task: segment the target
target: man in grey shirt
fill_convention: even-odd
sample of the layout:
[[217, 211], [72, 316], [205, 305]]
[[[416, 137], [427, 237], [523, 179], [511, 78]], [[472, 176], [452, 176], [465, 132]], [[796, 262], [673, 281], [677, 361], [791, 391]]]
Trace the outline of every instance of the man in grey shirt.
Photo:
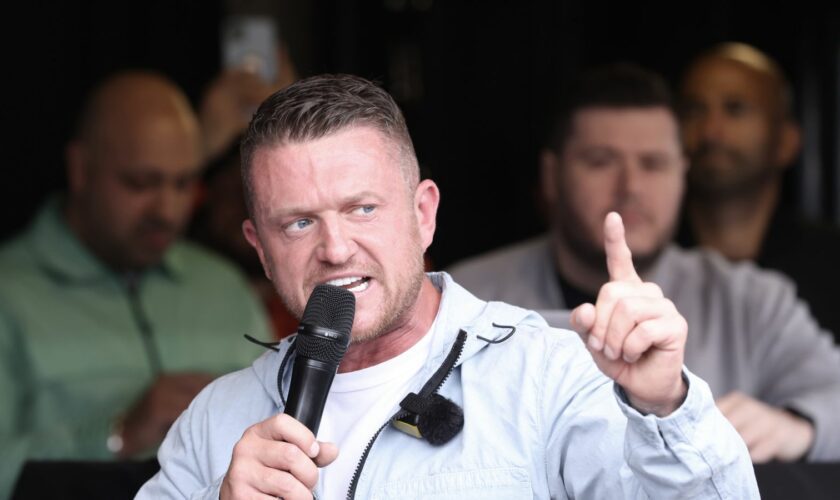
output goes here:
[[[814, 320], [805, 304], [797, 299], [793, 284], [781, 275], [758, 269], [750, 264], [732, 264], [711, 251], [685, 251], [669, 243], [675, 227], [688, 166], [679, 139], [678, 125], [667, 86], [659, 77], [634, 66], [616, 64], [583, 74], [561, 108], [550, 144], [541, 155], [542, 192], [549, 212], [550, 231], [544, 236], [465, 261], [449, 270], [456, 280], [482, 299], [503, 301], [543, 311], [565, 310], [592, 300], [608, 277], [604, 262], [602, 222], [609, 211], [620, 212], [626, 227], [626, 238], [644, 280], [656, 283], [684, 316], [689, 326], [685, 364], [709, 382], [719, 407], [744, 438], [754, 462], [805, 460], [840, 460], [840, 353]], [[565, 315], [552, 312], [545, 314], [559, 326], [567, 326]], [[633, 307], [643, 311], [648, 304], [641, 299]]]

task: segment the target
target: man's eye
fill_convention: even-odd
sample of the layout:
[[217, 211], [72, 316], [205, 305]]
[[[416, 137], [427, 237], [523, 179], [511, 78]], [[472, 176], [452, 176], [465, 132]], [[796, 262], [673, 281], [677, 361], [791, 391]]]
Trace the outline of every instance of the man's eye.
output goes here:
[[197, 185], [198, 179], [194, 175], [189, 177], [181, 178], [177, 180], [175, 184], [175, 188], [180, 191], [188, 191], [193, 189]]
[[592, 153], [583, 155], [582, 160], [588, 167], [593, 168], [601, 168], [606, 167], [614, 163], [615, 159], [614, 155], [607, 153], [600, 152], [596, 153]]
[[375, 211], [376, 207], [372, 205], [364, 205], [355, 209], [355, 213], [362, 215], [369, 215], [373, 213]]
[[730, 100], [725, 102], [724, 106], [726, 113], [730, 116], [734, 117], [738, 117], [742, 116], [746, 114], [751, 110], [748, 104], [742, 101], [738, 100]]
[[287, 230], [291, 232], [296, 232], [301, 231], [312, 224], [312, 219], [303, 218], [294, 221], [287, 226]]
[[121, 179], [124, 186], [131, 190], [136, 191], [143, 191], [155, 188], [157, 183], [152, 179], [142, 177], [138, 177], [126, 176]]
[[684, 119], [695, 119], [703, 116], [706, 112], [705, 106], [697, 102], [691, 101], [682, 103], [680, 110], [681, 114]]
[[641, 162], [642, 168], [647, 171], [651, 172], [660, 171], [664, 171], [671, 165], [667, 158], [653, 157], [651, 158], [643, 158]]

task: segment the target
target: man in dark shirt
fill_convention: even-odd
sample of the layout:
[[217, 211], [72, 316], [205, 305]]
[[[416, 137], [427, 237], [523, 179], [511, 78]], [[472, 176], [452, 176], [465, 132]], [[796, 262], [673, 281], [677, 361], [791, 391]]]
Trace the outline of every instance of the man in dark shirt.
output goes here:
[[779, 205], [783, 174], [799, 152], [800, 132], [793, 118], [789, 84], [775, 61], [754, 48], [743, 44], [728, 43], [714, 47], [693, 61], [686, 72], [681, 87], [681, 120], [683, 141], [692, 166], [688, 173], [688, 184], [684, 221], [677, 238], [683, 246], [703, 246], [715, 249], [731, 260], [753, 260], [763, 267], [779, 270], [794, 280], [799, 294], [810, 306], [821, 325], [838, 335], [840, 328], [840, 312], [833, 302], [839, 291], [834, 284], [840, 282], [840, 272], [833, 260], [840, 250], [840, 230], [807, 222]]

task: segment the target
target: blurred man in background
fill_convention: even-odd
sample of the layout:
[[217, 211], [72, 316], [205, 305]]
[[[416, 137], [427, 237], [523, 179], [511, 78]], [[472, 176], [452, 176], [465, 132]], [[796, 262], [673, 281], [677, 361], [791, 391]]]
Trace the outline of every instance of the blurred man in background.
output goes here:
[[276, 81], [267, 82], [259, 74], [244, 68], [231, 68], [224, 71], [211, 81], [204, 92], [199, 107], [199, 117], [202, 128], [203, 146], [208, 161], [202, 177], [203, 196], [188, 230], [188, 237], [220, 253], [238, 265], [261, 300], [271, 320], [275, 338], [282, 338], [294, 332], [298, 322], [288, 311], [266, 277], [257, 256], [242, 234], [241, 223], [248, 218], [240, 172], [239, 141], [259, 104], [271, 94], [297, 80], [297, 72], [288, 52], [286, 43], [281, 43], [277, 51], [277, 67], [281, 68]]
[[6, 497], [25, 460], [62, 459], [103, 459], [131, 457], [153, 450], [194, 396], [218, 374], [243, 366], [259, 351], [241, 338], [244, 333], [265, 338], [270, 336], [263, 311], [241, 275], [218, 257], [178, 240], [194, 204], [195, 184], [202, 162], [200, 123], [182, 92], [162, 75], [131, 71], [108, 79], [94, 91], [84, 108], [75, 137], [67, 148], [68, 193], [49, 200], [27, 230], [0, 250], [0, 413], [0, 497]]
[[[755, 462], [777, 460], [840, 460], [840, 428], [836, 416], [840, 408], [840, 355], [827, 334], [822, 333], [787, 279], [747, 264], [733, 265], [714, 252], [684, 251], [669, 243], [675, 228], [688, 164], [681, 148], [678, 124], [668, 88], [662, 79], [635, 66], [617, 65], [594, 70], [578, 79], [558, 116], [551, 144], [542, 152], [542, 190], [551, 215], [548, 235], [466, 261], [450, 269], [453, 277], [482, 299], [500, 300], [539, 310], [567, 310], [593, 300], [608, 277], [600, 223], [609, 211], [618, 211], [624, 220], [628, 244], [642, 279], [656, 283], [684, 316], [689, 326], [685, 364], [709, 383], [720, 408], [743, 437]], [[548, 319], [561, 327], [569, 319], [551, 312]], [[641, 312], [649, 307], [643, 300], [633, 306]]]
[[684, 223], [678, 238], [685, 246], [701, 245], [716, 250], [731, 260], [753, 260], [763, 267], [779, 270], [794, 280], [799, 295], [808, 303], [819, 322], [837, 336], [840, 331], [840, 312], [835, 303], [840, 291], [840, 269], [833, 263], [840, 252], [840, 233], [838, 229], [807, 222], [780, 204], [783, 176], [800, 150], [800, 130], [794, 119], [791, 88], [778, 64], [765, 54], [750, 46], [737, 43], [728, 43], [717, 46], [702, 54], [689, 65], [681, 86], [681, 113], [683, 141], [692, 166], [689, 171]]

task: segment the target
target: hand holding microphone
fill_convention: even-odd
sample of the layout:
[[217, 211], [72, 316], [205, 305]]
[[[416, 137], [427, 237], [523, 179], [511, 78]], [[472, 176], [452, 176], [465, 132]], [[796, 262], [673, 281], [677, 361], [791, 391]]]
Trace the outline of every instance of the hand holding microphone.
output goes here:
[[338, 366], [348, 346], [355, 312], [355, 296], [345, 289], [329, 285], [318, 285], [307, 303], [295, 341], [296, 351], [287, 403], [283, 412], [248, 428], [234, 448], [230, 466], [221, 486], [220, 500], [268, 496], [287, 500], [311, 498], [318, 479], [318, 468], [332, 463], [339, 453], [335, 444], [317, 442], [316, 436], [327, 395]]

